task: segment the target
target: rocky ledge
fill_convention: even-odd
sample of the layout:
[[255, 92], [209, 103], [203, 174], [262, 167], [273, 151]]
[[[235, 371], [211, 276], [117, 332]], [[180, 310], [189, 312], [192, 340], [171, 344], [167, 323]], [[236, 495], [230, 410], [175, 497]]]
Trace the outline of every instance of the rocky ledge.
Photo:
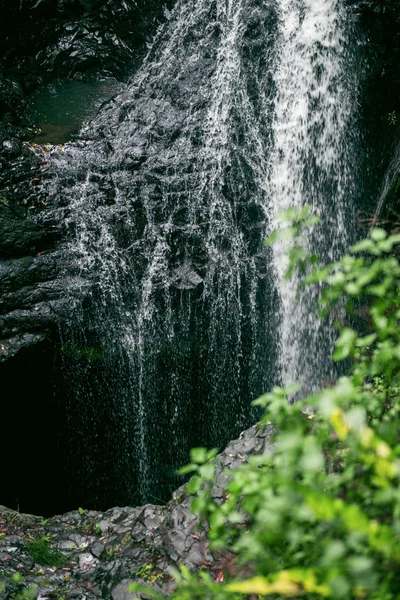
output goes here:
[[[167, 597], [175, 586], [169, 568], [182, 564], [193, 570], [207, 569], [217, 575], [229, 570], [232, 558], [222, 554], [214, 555], [209, 550], [205, 525], [190, 510], [191, 498], [185, 494], [185, 485], [174, 493], [171, 501], [164, 506], [147, 505], [137, 508], [113, 508], [103, 513], [80, 508], [76, 511], [46, 519], [37, 516], [22, 514], [0, 506], [0, 599], [10, 600], [29, 590], [37, 600], [93, 600], [98, 598], [114, 600], [132, 600], [139, 597], [128, 590], [129, 584], [138, 581], [149, 583], [159, 592]], [[224, 492], [229, 476], [229, 470], [237, 468], [250, 455], [263, 453], [271, 449], [271, 427], [261, 428], [256, 425], [243, 433], [217, 457], [216, 478], [212, 496], [220, 502], [224, 502]]]

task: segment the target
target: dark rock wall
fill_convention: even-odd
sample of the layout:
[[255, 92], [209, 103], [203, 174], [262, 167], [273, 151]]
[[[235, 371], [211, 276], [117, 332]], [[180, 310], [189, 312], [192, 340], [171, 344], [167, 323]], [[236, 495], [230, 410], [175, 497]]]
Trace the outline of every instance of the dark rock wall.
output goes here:
[[[366, 199], [370, 217], [363, 221], [367, 229], [370, 225], [370, 219], [378, 204], [385, 173], [396, 151], [396, 147], [400, 137], [400, 0], [363, 0], [357, 3], [359, 10], [359, 18], [365, 34], [364, 44], [367, 63], [365, 74], [363, 94], [364, 120], [364, 135], [367, 146], [371, 149], [368, 162], [365, 167], [368, 171], [371, 182], [370, 189], [366, 191]], [[394, 189], [385, 208], [387, 218], [390, 214], [393, 207], [397, 210], [399, 203]]]
[[15, 509], [50, 514], [63, 511], [79, 501], [68, 495], [73, 477], [64, 463], [65, 447], [71, 441], [64, 436], [67, 422], [64, 408], [67, 400], [59, 384], [62, 352], [58, 324], [69, 317], [70, 310], [65, 293], [74, 284], [65, 277], [67, 257], [61, 255], [59, 249], [66, 207], [51, 215], [46, 209], [52, 200], [44, 190], [50, 148], [33, 143], [32, 125], [23, 115], [27, 96], [45, 81], [113, 75], [120, 79], [132, 73], [146, 50], [145, 43], [163, 16], [164, 3], [157, 0], [112, 0], [0, 0], [0, 359], [2, 447], [0, 501]]
[[[0, 496], [3, 503], [17, 510], [48, 514], [53, 512], [55, 496], [59, 496], [62, 485], [62, 465], [60, 459], [58, 431], [62, 430], [61, 411], [53, 394], [57, 371], [55, 363], [57, 358], [51, 339], [42, 332], [35, 334], [25, 334], [19, 337], [19, 351], [9, 360], [0, 364], [1, 398], [2, 450], [1, 463], [2, 479]], [[61, 503], [57, 502], [60, 509], [69, 508]]]
[[125, 72], [128, 64], [142, 55], [144, 43], [162, 15], [162, 9], [166, 3], [159, 0], [123, 1], [107, 0], [22, 0], [18, 3], [13, 0], [1, 0], [0, 5], [0, 47], [3, 64], [7, 71], [20, 78], [23, 86], [29, 88], [37, 86], [37, 76], [43, 81], [56, 76], [68, 77], [77, 72], [84, 72], [90, 69], [120, 75]]

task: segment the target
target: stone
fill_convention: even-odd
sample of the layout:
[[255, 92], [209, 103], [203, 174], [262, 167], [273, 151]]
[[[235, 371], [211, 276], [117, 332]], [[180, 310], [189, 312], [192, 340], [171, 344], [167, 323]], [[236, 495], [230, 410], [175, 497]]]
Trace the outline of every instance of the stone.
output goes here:
[[97, 565], [99, 561], [89, 552], [82, 554], [79, 557], [79, 568], [84, 571], [91, 570], [93, 570]]
[[105, 549], [105, 547], [104, 543], [99, 541], [100, 542], [95, 542], [91, 548], [91, 551], [94, 557], [95, 556], [96, 558], [100, 558], [103, 553]]
[[17, 139], [13, 138], [15, 139], [11, 139], [5, 140], [3, 141], [2, 146], [3, 152], [4, 152], [9, 155], [14, 155], [14, 156], [18, 155], [19, 152], [21, 148], [21, 142]]
[[120, 582], [114, 589], [112, 593], [112, 600], [134, 600], [139, 597], [135, 593], [128, 590], [130, 584], [134, 583], [134, 580], [127, 580], [127, 579]]
[[173, 274], [171, 278], [172, 283], [176, 288], [181, 289], [191, 289], [197, 287], [203, 280], [199, 275], [193, 268], [189, 263], [185, 263], [176, 269]]
[[[139, 508], [115, 507], [103, 513], [95, 511], [74, 511], [44, 520], [40, 517], [18, 513], [0, 506], [0, 566], [0, 583], [4, 583], [6, 599], [14, 584], [4, 576], [5, 568], [9, 573], [24, 571], [24, 585], [39, 583], [39, 596], [50, 599], [56, 593], [68, 600], [133, 600], [137, 598], [147, 599], [147, 595], [136, 596], [127, 589], [131, 583], [140, 581], [151, 584], [155, 591], [167, 596], [174, 590], [174, 582], [170, 574], [170, 568], [182, 564], [193, 570], [208, 568], [213, 573], [213, 567], [218, 561], [209, 550], [204, 524], [199, 528], [199, 519], [190, 509], [191, 498], [185, 496], [183, 485], [166, 506], [147, 505]], [[233, 459], [232, 464], [241, 464], [252, 453], [273, 450], [269, 440], [273, 428], [252, 427], [228, 445], [227, 449], [217, 457], [216, 476], [221, 485], [229, 480], [229, 473], [222, 473], [227, 456]], [[49, 543], [65, 556], [64, 564], [58, 567], [42, 566], [34, 563], [27, 547], [30, 539], [48, 536]], [[88, 529], [95, 531], [101, 528], [101, 536], [83, 533]], [[138, 573], [147, 574], [140, 577]]]

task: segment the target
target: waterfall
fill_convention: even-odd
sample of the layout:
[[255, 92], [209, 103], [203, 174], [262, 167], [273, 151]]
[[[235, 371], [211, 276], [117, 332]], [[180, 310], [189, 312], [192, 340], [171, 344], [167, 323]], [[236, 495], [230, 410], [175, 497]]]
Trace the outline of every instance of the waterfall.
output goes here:
[[[310, 254], [317, 253], [325, 262], [337, 259], [348, 246], [352, 222], [354, 163], [353, 159], [357, 82], [349, 70], [349, 30], [346, 26], [348, 17], [342, 3], [335, 0], [280, 0], [278, 35], [279, 59], [275, 67], [276, 92], [272, 127], [274, 140], [271, 161], [270, 190], [275, 218], [283, 211], [293, 207], [299, 210], [307, 204], [311, 205], [314, 213], [323, 220], [323, 233], [311, 235], [306, 248]], [[333, 374], [328, 360], [332, 346], [332, 328], [324, 326], [316, 317], [312, 304], [316, 298], [305, 290], [298, 296], [299, 277], [294, 277], [288, 282], [284, 277], [288, 264], [289, 242], [274, 245], [274, 264], [276, 268], [281, 306], [281, 334], [279, 361], [283, 384], [300, 383], [303, 393], [311, 393]]]
[[70, 444], [71, 464], [88, 503], [98, 506], [165, 499], [176, 484], [175, 469], [186, 460], [191, 445], [221, 446], [256, 419], [250, 402], [276, 382], [294, 379], [317, 381], [317, 362], [323, 363], [323, 343], [315, 360], [308, 357], [319, 336], [319, 326], [309, 312], [311, 298], [296, 302], [294, 286], [283, 279], [285, 247], [266, 248], [263, 242], [283, 208], [311, 203], [331, 232], [325, 237], [311, 236], [308, 247], [330, 257], [338, 255], [346, 242], [351, 165], [350, 130], [354, 104], [351, 100], [346, 31], [347, 15], [340, 2], [329, 0], [179, 0], [154, 39], [143, 64], [122, 93], [103, 106], [97, 117], [82, 130], [80, 141], [53, 152], [49, 191], [66, 224], [65, 254], [70, 258], [67, 272], [73, 309], [69, 323], [60, 323], [67, 403], [73, 440]]

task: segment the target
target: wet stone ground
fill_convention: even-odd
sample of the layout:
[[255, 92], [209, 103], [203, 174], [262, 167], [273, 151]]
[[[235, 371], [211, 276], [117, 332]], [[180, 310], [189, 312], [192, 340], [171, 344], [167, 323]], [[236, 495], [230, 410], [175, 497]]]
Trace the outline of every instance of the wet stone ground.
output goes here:
[[[98, 598], [114, 600], [130, 600], [141, 597], [128, 590], [129, 583], [141, 581], [149, 584], [167, 597], [175, 586], [168, 568], [183, 564], [193, 570], [207, 569], [217, 576], [227, 568], [226, 559], [221, 555], [213, 556], [209, 550], [205, 526], [190, 510], [191, 497], [185, 495], [185, 485], [173, 494], [172, 500], [164, 506], [147, 505], [136, 508], [113, 508], [103, 513], [81, 509], [47, 519], [37, 516], [22, 514], [0, 506], [0, 582], [3, 588], [0, 592], [0, 600], [11, 600], [34, 584], [38, 600], [93, 600]], [[247, 460], [248, 455], [264, 453], [270, 448], [271, 426], [264, 429], [254, 426], [234, 441], [218, 456], [214, 491], [214, 498], [224, 501], [224, 489], [229, 478], [229, 470], [234, 469]]]

